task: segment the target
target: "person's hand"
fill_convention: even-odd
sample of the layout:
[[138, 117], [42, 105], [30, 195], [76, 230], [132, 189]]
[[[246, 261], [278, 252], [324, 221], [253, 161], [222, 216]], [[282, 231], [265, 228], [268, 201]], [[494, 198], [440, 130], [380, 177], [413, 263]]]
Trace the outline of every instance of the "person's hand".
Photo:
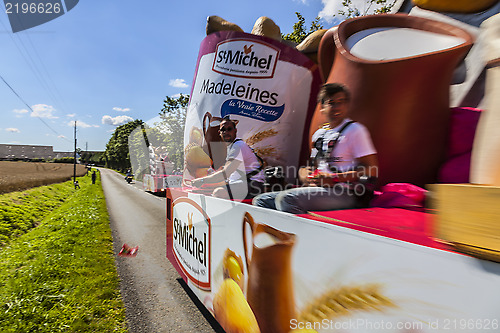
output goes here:
[[311, 173], [311, 174], [308, 178], [309, 182], [309, 186], [331, 187], [335, 185], [339, 180], [338, 175], [333, 173], [331, 173], [319, 172], [317, 169], [315, 172]]
[[308, 186], [310, 182], [311, 178], [311, 176], [313, 172], [312, 168], [308, 166], [309, 167], [303, 167], [299, 169], [298, 173], [298, 177], [301, 183]]
[[204, 179], [202, 178], [196, 178], [198, 179], [194, 179], [191, 181], [191, 185], [194, 187], [201, 188], [204, 183]]

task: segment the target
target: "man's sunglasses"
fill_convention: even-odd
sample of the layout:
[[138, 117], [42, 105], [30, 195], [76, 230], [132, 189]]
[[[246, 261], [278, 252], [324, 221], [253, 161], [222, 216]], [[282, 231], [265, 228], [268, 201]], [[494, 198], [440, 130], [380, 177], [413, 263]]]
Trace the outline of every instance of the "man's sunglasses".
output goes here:
[[341, 99], [339, 100], [333, 100], [323, 101], [322, 104], [324, 106], [329, 106], [334, 107], [341, 106], [347, 103], [349, 101], [346, 99]]
[[218, 130], [221, 132], [231, 131], [234, 130], [234, 127], [228, 126], [230, 127], [223, 127]]

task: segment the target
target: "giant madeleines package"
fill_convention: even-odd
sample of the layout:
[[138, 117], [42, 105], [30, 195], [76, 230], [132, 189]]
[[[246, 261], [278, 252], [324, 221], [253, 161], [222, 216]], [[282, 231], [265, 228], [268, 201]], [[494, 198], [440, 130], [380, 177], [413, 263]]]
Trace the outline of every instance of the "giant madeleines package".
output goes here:
[[201, 43], [187, 114], [184, 139], [185, 161], [184, 181], [206, 175], [206, 170], [211, 166], [217, 169], [225, 163], [226, 145], [221, 140], [218, 133], [219, 123], [222, 118], [228, 115], [233, 119], [238, 120], [238, 136], [248, 144], [271, 166], [283, 166], [287, 171], [286, 178], [291, 181], [296, 175], [296, 170], [307, 158], [309, 151], [307, 139], [307, 131], [316, 103], [316, 97], [321, 82], [317, 65], [299, 52], [281, 42], [265, 37], [239, 32], [223, 31], [210, 34]]

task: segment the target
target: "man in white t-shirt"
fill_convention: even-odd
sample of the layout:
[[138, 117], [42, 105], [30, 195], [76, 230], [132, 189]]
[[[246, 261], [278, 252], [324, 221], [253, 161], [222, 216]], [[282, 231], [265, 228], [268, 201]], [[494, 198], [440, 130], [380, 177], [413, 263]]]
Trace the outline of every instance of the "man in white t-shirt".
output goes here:
[[299, 170], [299, 179], [304, 186], [283, 191], [266, 193], [256, 196], [253, 200], [253, 205], [297, 214], [301, 214], [310, 211], [333, 210], [355, 208], [359, 202], [359, 198], [363, 196], [368, 189], [359, 180], [376, 178], [378, 174], [378, 161], [376, 151], [366, 127], [347, 118], [350, 98], [350, 94], [347, 88], [340, 84], [324, 84], [320, 90], [317, 102], [321, 104], [321, 113], [325, 115], [328, 122], [327, 126], [315, 132], [312, 137], [313, 147], [311, 156], [314, 160], [314, 168], [308, 167]]
[[221, 198], [239, 199], [252, 198], [256, 195], [262, 193], [264, 188], [264, 175], [262, 162], [248, 145], [242, 140], [237, 137], [237, 131], [236, 126], [238, 121], [225, 116], [219, 126], [219, 134], [227, 146], [226, 162], [222, 168], [212, 174], [205, 177], [194, 179], [191, 184], [196, 187], [201, 187], [205, 184], [213, 184], [223, 182], [227, 183], [223, 186], [216, 187], [211, 195]]

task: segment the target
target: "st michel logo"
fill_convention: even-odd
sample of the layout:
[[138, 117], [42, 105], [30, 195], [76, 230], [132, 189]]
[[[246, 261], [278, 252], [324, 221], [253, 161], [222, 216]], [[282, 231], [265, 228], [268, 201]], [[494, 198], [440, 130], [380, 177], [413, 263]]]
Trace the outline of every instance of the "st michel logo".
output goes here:
[[173, 203], [172, 243], [174, 257], [179, 265], [179, 267], [186, 276], [201, 289], [206, 290], [211, 290], [211, 267], [210, 263], [211, 243], [211, 224], [210, 219], [198, 203], [186, 197], [182, 197], [176, 199]]
[[221, 42], [217, 46], [212, 70], [217, 73], [231, 76], [249, 78], [273, 78], [279, 55], [279, 49], [262, 41], [242, 38], [243, 39], [233, 39]]
[[41, 25], [67, 13], [77, 5], [80, 0], [4, 0], [5, 7], [5, 11], [8, 17], [13, 33], [29, 29]]

